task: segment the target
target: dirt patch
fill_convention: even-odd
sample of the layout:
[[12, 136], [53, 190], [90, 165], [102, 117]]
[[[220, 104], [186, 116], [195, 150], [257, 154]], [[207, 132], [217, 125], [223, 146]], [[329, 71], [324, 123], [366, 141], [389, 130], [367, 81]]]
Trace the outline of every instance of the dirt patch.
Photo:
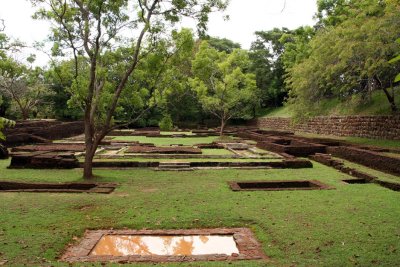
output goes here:
[[330, 189], [334, 189], [334, 188], [315, 180], [311, 180], [295, 181], [297, 180], [289, 181], [282, 180], [278, 181], [250, 181], [236, 182], [238, 181], [228, 182], [228, 183], [233, 191], [270, 191], [291, 190], [313, 190]]
[[108, 194], [115, 190], [116, 184], [112, 183], [40, 183], [16, 182], [0, 181], [0, 192], [22, 192], [45, 193], [99, 193]]
[[130, 146], [126, 152], [129, 153], [142, 153], [163, 154], [202, 154], [202, 153], [201, 149], [192, 147], [177, 146], [175, 147], [159, 147], [145, 146], [142, 145], [138, 146]]
[[[169, 230], [109, 230], [87, 231], [81, 241], [77, 246], [69, 247], [66, 252], [62, 257], [61, 260], [69, 262], [111, 262], [118, 263], [141, 262], [152, 262], [156, 263], [165, 262], [183, 262], [206, 261], [223, 261], [268, 259], [263, 253], [261, 245], [258, 243], [250, 229], [244, 228], [220, 228], [216, 229]], [[159, 236], [169, 239], [179, 237], [187, 237], [187, 240], [183, 239], [177, 248], [184, 248], [175, 253], [168, 253], [164, 254], [152, 251], [147, 245], [145, 250], [133, 251], [127, 255], [122, 255], [108, 251], [95, 256], [96, 248], [100, 241], [104, 242], [105, 238], [123, 236], [126, 242], [133, 241], [137, 243], [138, 238]], [[232, 237], [238, 251], [230, 254], [214, 252], [210, 254], [192, 255], [193, 250], [190, 236], [198, 236], [201, 242], [206, 243], [208, 236], [217, 236]], [[141, 242], [140, 247], [146, 245]], [[109, 254], [115, 254], [120, 256], [107, 255]]]
[[146, 189], [142, 189], [139, 191], [146, 193], [153, 193], [159, 191], [159, 189], [155, 188], [144, 188]]

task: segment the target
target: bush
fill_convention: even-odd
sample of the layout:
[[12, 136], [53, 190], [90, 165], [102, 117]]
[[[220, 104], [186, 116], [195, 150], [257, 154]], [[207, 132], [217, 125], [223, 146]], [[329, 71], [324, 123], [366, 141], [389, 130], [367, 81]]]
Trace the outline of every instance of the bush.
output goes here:
[[0, 141], [4, 141], [6, 138], [3, 132], [3, 130], [7, 127], [11, 127], [15, 126], [15, 122], [11, 120], [10, 120], [0, 117]]
[[161, 131], [169, 131], [173, 130], [173, 122], [171, 117], [168, 113], [168, 115], [164, 115], [164, 116], [160, 122], [159, 121], [159, 126]]

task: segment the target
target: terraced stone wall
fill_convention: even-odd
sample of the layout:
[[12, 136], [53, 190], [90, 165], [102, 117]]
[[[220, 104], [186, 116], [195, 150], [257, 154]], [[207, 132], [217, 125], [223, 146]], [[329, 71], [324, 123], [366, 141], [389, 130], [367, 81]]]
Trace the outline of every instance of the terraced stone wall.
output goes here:
[[316, 117], [302, 123], [293, 124], [289, 118], [261, 118], [251, 121], [250, 125], [265, 128], [279, 130], [288, 130], [308, 133], [329, 135], [342, 136], [349, 136], [382, 139], [387, 139], [400, 140], [400, 115], [394, 116], [344, 116]]

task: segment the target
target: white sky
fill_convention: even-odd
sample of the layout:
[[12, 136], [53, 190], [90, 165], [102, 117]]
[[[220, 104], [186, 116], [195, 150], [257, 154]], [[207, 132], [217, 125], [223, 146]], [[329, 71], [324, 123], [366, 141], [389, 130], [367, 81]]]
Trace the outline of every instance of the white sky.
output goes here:
[[[251, 42], [255, 40], [254, 32], [261, 30], [269, 30], [275, 27], [279, 28], [284, 27], [292, 29], [305, 25], [313, 25], [314, 22], [312, 18], [316, 11], [316, 0], [286, 0], [286, 8], [282, 11], [284, 4], [284, 0], [231, 0], [231, 4], [225, 13], [230, 16], [230, 21], [224, 21], [221, 13], [217, 13], [211, 14], [208, 26], [209, 30], [209, 35], [223, 38], [227, 38], [241, 44], [242, 48], [249, 49]], [[43, 21], [37, 21], [30, 18], [34, 11], [28, 0], [0, 0], [0, 18], [4, 19], [6, 27], [5, 33], [13, 38], [17, 38], [31, 45], [35, 41], [41, 41], [45, 39], [49, 32], [49, 24]], [[46, 55], [37, 54], [37, 65], [45, 65], [47, 61]]]

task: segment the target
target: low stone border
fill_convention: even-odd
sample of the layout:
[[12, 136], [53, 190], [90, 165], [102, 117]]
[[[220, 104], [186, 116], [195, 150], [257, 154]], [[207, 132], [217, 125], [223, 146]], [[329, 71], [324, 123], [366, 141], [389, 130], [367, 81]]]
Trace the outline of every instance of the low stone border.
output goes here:
[[377, 177], [350, 167], [346, 167], [343, 162], [332, 158], [331, 155], [327, 154], [322, 154], [318, 153], [309, 157], [311, 158], [311, 159], [316, 161], [327, 166], [332, 167], [338, 170], [343, 173], [347, 174], [359, 179], [364, 179], [368, 182], [371, 182], [378, 179]]
[[[167, 262], [182, 262], [205, 261], [221, 261], [244, 260], [265, 260], [269, 258], [264, 254], [261, 246], [250, 229], [246, 228], [219, 228], [215, 229], [199, 229], [177, 230], [90, 230], [86, 232], [80, 243], [75, 246], [68, 247], [65, 253], [61, 258], [62, 261], [70, 262], [107, 262], [118, 263], [141, 262], [152, 262], [156, 263]], [[128, 256], [94, 256], [89, 254], [104, 235], [161, 235], [165, 236], [178, 235], [232, 235], [236, 243], [239, 253], [230, 255], [219, 254], [184, 256], [134, 255]]]
[[[295, 190], [326, 190], [335, 189], [335, 188], [325, 184], [316, 180], [275, 180], [271, 181], [266, 180], [262, 181], [232, 181], [228, 182], [229, 185], [232, 191], [274, 191]], [[302, 184], [308, 184], [311, 186], [302, 187], [290, 186], [295, 183]], [[256, 186], [251, 188], [244, 188], [239, 184], [253, 184]], [[262, 188], [264, 187], [257, 187], [256, 184], [269, 184], [274, 187], [267, 188], [269, 187]], [[282, 187], [276, 187], [277, 184], [282, 184]]]
[[52, 143], [50, 144], [30, 145], [20, 146], [12, 148], [12, 152], [81, 152], [85, 151], [85, 144], [71, 143]]
[[[352, 180], [355, 181], [359, 180], [359, 181], [363, 180], [367, 183], [375, 183], [383, 187], [390, 189], [394, 191], [400, 191], [400, 183], [397, 183], [379, 180], [379, 178], [375, 176], [369, 174], [350, 167], [346, 167], [343, 162], [332, 158], [330, 154], [318, 154], [318, 153], [309, 157], [316, 161], [329, 167], [333, 167], [341, 172], [357, 178]], [[342, 180], [345, 182], [352, 181], [349, 179], [347, 180]]]
[[328, 153], [333, 155], [333, 156], [345, 159], [377, 170], [391, 174], [396, 175], [400, 175], [400, 158], [396, 158], [384, 155], [377, 152], [364, 150], [362, 149], [351, 147], [329, 147], [327, 150]]
[[10, 165], [8, 168], [13, 169], [27, 168], [36, 169], [71, 169], [79, 167], [79, 161], [72, 152], [59, 152], [37, 151], [39, 152], [15, 153], [10, 154], [12, 157]]

